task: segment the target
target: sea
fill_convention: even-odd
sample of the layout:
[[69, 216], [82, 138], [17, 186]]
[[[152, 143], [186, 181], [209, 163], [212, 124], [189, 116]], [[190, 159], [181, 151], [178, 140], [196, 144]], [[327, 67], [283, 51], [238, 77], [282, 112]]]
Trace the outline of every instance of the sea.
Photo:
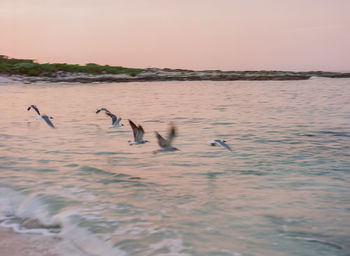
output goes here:
[[[48, 246], [56, 255], [83, 256], [337, 256], [350, 256], [350, 79], [313, 78], [301, 81], [208, 81], [140, 82], [96, 84], [4, 84], [0, 86], [0, 228], [35, 237], [37, 242], [51, 236], [56, 242]], [[153, 153], [159, 148], [155, 131], [166, 138], [171, 123], [175, 125], [177, 135], [172, 144], [180, 151]], [[146, 144], [129, 146], [128, 141], [134, 139], [128, 118], [145, 129]], [[98, 107], [104, 107], [122, 119], [123, 127], [110, 128], [111, 118], [102, 112], [95, 114]], [[34, 103], [42, 113], [53, 117], [52, 121], [56, 128], [51, 128], [42, 120], [37, 120], [35, 111], [26, 108]], [[209, 145], [208, 140], [224, 139], [233, 151]]]

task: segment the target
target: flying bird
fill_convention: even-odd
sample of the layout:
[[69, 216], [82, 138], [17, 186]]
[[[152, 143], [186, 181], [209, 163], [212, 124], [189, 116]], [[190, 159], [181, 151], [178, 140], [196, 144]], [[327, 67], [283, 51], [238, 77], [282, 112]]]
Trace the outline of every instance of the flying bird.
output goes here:
[[144, 132], [145, 134], [143, 127], [141, 125], [137, 126], [134, 122], [129, 119], [128, 120], [130, 125], [133, 131], [134, 141], [128, 141], [129, 143], [129, 145], [143, 144], [148, 142], [150, 141], [144, 140], [143, 141]]
[[178, 151], [180, 150], [176, 148], [171, 145], [171, 144], [173, 140], [176, 136], [176, 127], [172, 124], [170, 124], [170, 126], [168, 134], [167, 139], [165, 139], [157, 132], [155, 132], [156, 136], [158, 140], [158, 143], [160, 147], [161, 148], [155, 151], [153, 152], [155, 153], [169, 151]]
[[212, 146], [220, 146], [230, 151], [232, 151], [232, 149], [227, 145], [225, 140], [222, 140], [218, 139], [216, 140], [212, 140], [207, 142]]
[[44, 120], [50, 127], [55, 128], [55, 127], [51, 121], [52, 120], [49, 120], [54, 118], [50, 116], [45, 115], [47, 114], [41, 115], [39, 109], [35, 106], [37, 105], [31, 105], [27, 107], [28, 112], [30, 109], [34, 109], [38, 115], [39, 116], [35, 119], [42, 120]]
[[117, 118], [117, 116], [113, 114], [108, 110], [105, 108], [99, 108], [96, 110], [96, 114], [97, 114], [101, 111], [105, 111], [105, 114], [112, 118], [112, 124], [109, 126], [110, 128], [115, 127], [120, 127], [124, 125], [119, 122], [123, 119], [121, 118]]

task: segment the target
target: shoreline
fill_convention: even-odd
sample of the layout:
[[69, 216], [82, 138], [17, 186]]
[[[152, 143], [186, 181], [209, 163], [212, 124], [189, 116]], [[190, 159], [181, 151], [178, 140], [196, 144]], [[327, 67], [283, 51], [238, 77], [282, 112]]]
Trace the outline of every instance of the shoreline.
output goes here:
[[40, 83], [44, 82], [49, 83], [97, 83], [142, 82], [165, 81], [236, 81], [240, 80], [251, 81], [264, 81], [275, 80], [279, 81], [290, 80], [307, 80], [312, 77], [331, 78], [350, 78], [350, 73], [330, 72], [319, 71], [301, 72], [277, 71], [189, 71], [185, 70], [175, 71], [174, 70], [168, 71], [157, 69], [149, 69], [136, 75], [122, 74], [99, 74], [77, 73], [59, 71], [49, 76], [31, 76], [15, 74], [0, 73], [0, 84], [17, 82], [27, 84]]
[[304, 71], [306, 72], [290, 71], [267, 70], [245, 71], [196, 70], [162, 68], [129, 68], [118, 66], [101, 65], [93, 63], [89, 63], [85, 65], [60, 63], [47, 63], [41, 64], [32, 59], [20, 59], [10, 58], [4, 55], [0, 55], [0, 83], [6, 83], [17, 82], [26, 84], [39, 83], [103, 83], [136, 82], [173, 81], [237, 81], [241, 80], [250, 81], [264, 81], [275, 80], [279, 81], [290, 80], [307, 80], [313, 77], [338, 78], [350, 78], [350, 72]]

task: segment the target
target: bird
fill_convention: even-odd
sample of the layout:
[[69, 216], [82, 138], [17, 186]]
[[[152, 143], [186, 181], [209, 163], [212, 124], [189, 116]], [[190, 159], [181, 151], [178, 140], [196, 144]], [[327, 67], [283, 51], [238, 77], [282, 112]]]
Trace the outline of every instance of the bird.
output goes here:
[[35, 106], [37, 105], [29, 105], [27, 109], [29, 111], [32, 107], [40, 117], [40, 114], [41, 116], [39, 109]]
[[144, 140], [143, 141], [144, 132], [145, 134], [143, 127], [141, 125], [137, 126], [134, 122], [129, 119], [128, 120], [130, 125], [133, 131], [134, 141], [128, 141], [129, 145], [143, 144], [148, 142], [150, 141]]
[[169, 151], [178, 151], [180, 150], [176, 148], [171, 145], [171, 144], [173, 140], [176, 136], [176, 128], [171, 122], [170, 126], [167, 139], [164, 139], [156, 130], [155, 134], [157, 139], [158, 139], [158, 143], [160, 147], [161, 148], [155, 151], [153, 152], [155, 153]]
[[97, 114], [101, 111], [105, 111], [105, 114], [112, 118], [112, 124], [109, 126], [110, 128], [115, 127], [120, 127], [124, 125], [119, 122], [123, 119], [121, 118], [117, 118], [117, 116], [113, 114], [108, 110], [107, 109], [102, 107], [103, 108], [99, 108], [96, 110], [96, 114]]
[[42, 120], [44, 120], [50, 127], [55, 128], [55, 127], [51, 121], [52, 120], [49, 120], [54, 118], [45, 114], [43, 115], [41, 115], [39, 109], [35, 106], [37, 105], [29, 105], [27, 109], [29, 111], [30, 109], [34, 109], [38, 115], [39, 116], [35, 119]]
[[217, 139], [215, 140], [211, 140], [207, 142], [212, 146], [220, 146], [227, 149], [227, 150], [232, 151], [232, 149], [227, 145], [225, 140]]

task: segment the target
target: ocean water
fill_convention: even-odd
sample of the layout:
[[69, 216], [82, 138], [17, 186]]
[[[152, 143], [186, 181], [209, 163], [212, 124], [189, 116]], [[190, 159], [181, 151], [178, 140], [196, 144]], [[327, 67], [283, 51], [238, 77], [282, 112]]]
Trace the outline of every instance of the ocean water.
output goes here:
[[[311, 79], [306, 81], [165, 82], [106, 84], [0, 85], [0, 227], [39, 237], [51, 236], [57, 238], [51, 249], [59, 255], [172, 256], [178, 255], [209, 256], [267, 256], [343, 256], [350, 255], [350, 79]], [[178, 133], [173, 145], [182, 151], [152, 154], [158, 147], [154, 131], [166, 135], [170, 121], [175, 123]], [[129, 146], [127, 141], [133, 138], [127, 118], [143, 126], [148, 144]], [[34, 111], [25, 110], [28, 104], [36, 104], [42, 112], [52, 116], [56, 129], [51, 129], [43, 120], [36, 120]], [[95, 109], [103, 106], [122, 118], [123, 128], [109, 128], [110, 118], [102, 113], [96, 114]], [[207, 140], [225, 139], [233, 152], [208, 145]]]

